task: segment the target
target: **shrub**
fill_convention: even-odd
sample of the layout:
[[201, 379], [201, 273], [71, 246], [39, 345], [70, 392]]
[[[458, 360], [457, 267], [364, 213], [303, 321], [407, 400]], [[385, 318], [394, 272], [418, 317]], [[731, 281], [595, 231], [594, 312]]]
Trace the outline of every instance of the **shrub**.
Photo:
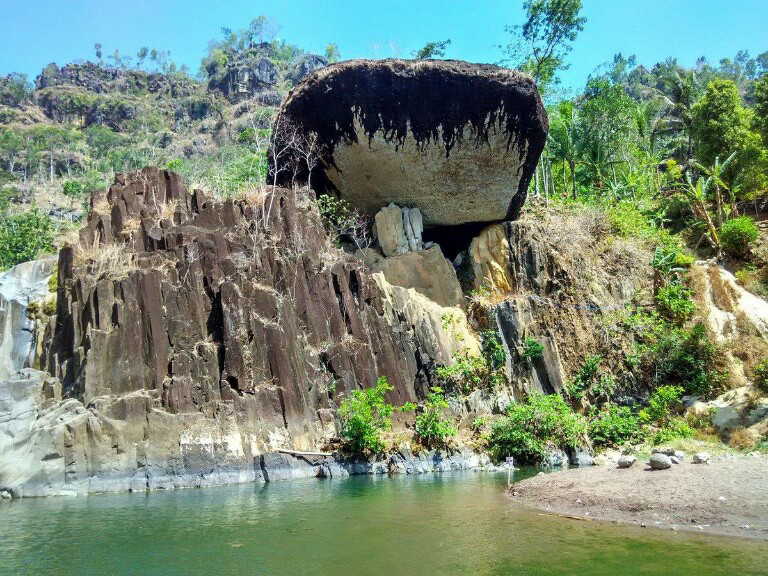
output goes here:
[[573, 377], [566, 386], [566, 395], [572, 399], [580, 400], [588, 395], [594, 398], [598, 397], [602, 395], [608, 396], [613, 393], [615, 386], [615, 382], [612, 376], [608, 374], [600, 374], [599, 366], [602, 361], [602, 356], [598, 355], [585, 356], [584, 362], [577, 373]]
[[753, 369], [754, 373], [754, 382], [757, 387], [762, 391], [768, 393], [768, 358], [755, 365]]
[[673, 417], [664, 426], [655, 433], [652, 439], [652, 443], [655, 445], [663, 444], [675, 439], [692, 437], [694, 435], [694, 431], [686, 421], [680, 417]]
[[53, 251], [53, 225], [49, 216], [34, 208], [27, 211], [4, 216], [0, 221], [0, 268], [4, 269], [35, 258], [44, 252]]
[[525, 338], [523, 345], [523, 360], [529, 363], [542, 358], [543, 354], [543, 346], [536, 340], [532, 338]]
[[72, 180], [64, 182], [63, 187], [63, 194], [69, 197], [76, 198], [81, 197], [84, 191], [84, 187], [82, 183], [75, 180]]
[[749, 216], [742, 216], [725, 222], [721, 228], [720, 233], [720, 239], [724, 251], [732, 257], [741, 258], [748, 256], [752, 245], [759, 238], [759, 231], [754, 221]]
[[665, 286], [659, 289], [656, 298], [657, 305], [661, 313], [670, 320], [680, 324], [691, 318], [696, 308], [692, 298], [692, 292], [679, 281], [672, 281]]
[[639, 413], [639, 419], [642, 424], [665, 425], [673, 414], [673, 408], [679, 404], [683, 391], [682, 387], [676, 386], [664, 385], [655, 389], [650, 398], [648, 407], [642, 409]]
[[345, 446], [351, 453], [360, 455], [380, 453], [384, 448], [382, 433], [391, 427], [390, 417], [393, 411], [393, 406], [385, 402], [385, 396], [391, 389], [386, 378], [381, 376], [374, 387], [354, 391], [342, 401], [338, 412], [341, 423], [341, 436]]
[[465, 353], [454, 356], [454, 362], [448, 366], [440, 366], [435, 369], [435, 375], [444, 385], [446, 389], [459, 391], [463, 394], [467, 394], [476, 389], [494, 390], [504, 379], [503, 369], [506, 359], [506, 355], [497, 334], [491, 331], [483, 332], [482, 351], [482, 356], [471, 356]]
[[586, 419], [572, 410], [559, 394], [548, 395], [532, 394], [524, 402], [511, 404], [507, 412], [507, 416], [494, 424], [489, 441], [491, 456], [498, 462], [508, 455], [513, 456], [522, 463], [533, 464], [541, 462], [546, 455], [548, 447], [552, 446], [576, 448], [582, 445], [586, 434], [587, 426]]
[[589, 435], [593, 443], [598, 446], [607, 446], [618, 445], [631, 440], [640, 438], [641, 434], [638, 418], [629, 407], [610, 404], [598, 412], [592, 414], [588, 426]]
[[457, 428], [451, 425], [449, 421], [443, 417], [443, 412], [449, 406], [443, 395], [442, 389], [438, 387], [433, 387], [430, 392], [425, 402], [421, 405], [420, 410], [416, 417], [415, 428], [419, 442], [426, 447], [432, 447], [445, 445], [446, 441], [458, 433]]
[[689, 330], [671, 330], [664, 334], [653, 348], [652, 356], [655, 367], [655, 378], [657, 383], [670, 383], [680, 385], [685, 393], [711, 398], [724, 388], [726, 373], [718, 367], [722, 363], [721, 352], [709, 339], [706, 327], [700, 321]]

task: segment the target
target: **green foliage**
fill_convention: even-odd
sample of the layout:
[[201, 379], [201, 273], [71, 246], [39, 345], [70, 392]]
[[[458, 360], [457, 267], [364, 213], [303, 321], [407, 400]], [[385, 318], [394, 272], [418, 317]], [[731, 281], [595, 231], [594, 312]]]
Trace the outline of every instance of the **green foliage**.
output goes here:
[[713, 165], [718, 157], [724, 158], [743, 147], [749, 124], [749, 118], [746, 110], [742, 107], [738, 88], [733, 81], [725, 79], [715, 79], [708, 84], [705, 94], [693, 107], [693, 123], [697, 157], [706, 165]]
[[341, 54], [338, 45], [334, 43], [331, 43], [326, 46], [325, 51], [325, 56], [329, 64], [337, 63], [341, 58]]
[[600, 374], [600, 365], [602, 361], [602, 356], [598, 355], [585, 356], [584, 362], [577, 373], [573, 376], [566, 386], [566, 395], [570, 398], [576, 400], [580, 400], [588, 396], [594, 398], [611, 396], [615, 388], [615, 382], [611, 374]]
[[751, 247], [759, 237], [759, 231], [753, 219], [747, 216], [742, 216], [728, 221], [723, 224], [720, 230], [720, 239], [723, 249], [731, 256], [738, 258], [743, 258], [749, 255]]
[[494, 331], [486, 331], [482, 333], [482, 353], [489, 371], [496, 372], [504, 368], [506, 360], [506, 354], [498, 334]]
[[489, 440], [490, 450], [493, 459], [498, 462], [508, 455], [514, 456], [517, 461], [526, 464], [535, 464], [541, 462], [546, 455], [548, 448], [553, 446], [562, 447], [577, 448], [583, 445], [587, 430], [587, 423], [584, 417], [574, 412], [558, 394], [546, 395], [533, 394], [523, 402], [511, 404], [508, 409], [506, 417], [499, 420], [494, 424]]
[[444, 398], [442, 389], [438, 387], [432, 387], [426, 401], [421, 405], [416, 417], [415, 426], [416, 434], [420, 443], [429, 448], [445, 445], [448, 439], [456, 435], [459, 431], [443, 415], [448, 406], [448, 402]]
[[652, 439], [652, 443], [655, 445], [666, 443], [676, 439], [692, 437], [694, 432], [690, 425], [681, 417], [674, 417], [666, 425], [655, 433]]
[[346, 449], [353, 454], [363, 455], [380, 453], [385, 447], [381, 434], [391, 428], [390, 418], [393, 411], [393, 406], [385, 401], [386, 393], [392, 389], [389, 385], [386, 377], [382, 376], [377, 381], [375, 386], [361, 390], [355, 390], [341, 402], [338, 413], [341, 423], [341, 436]]
[[690, 329], [668, 330], [653, 348], [652, 353], [655, 366], [655, 382], [676, 384], [687, 394], [702, 396], [708, 398], [715, 396], [724, 388], [726, 373], [720, 367], [724, 363], [721, 350], [711, 342], [705, 325], [700, 322], [693, 325]]
[[64, 195], [74, 198], [78, 198], [83, 195], [84, 189], [82, 182], [75, 180], [65, 181], [62, 188]]
[[753, 367], [754, 375], [754, 381], [756, 386], [761, 390], [766, 393], [768, 393], [768, 357], [757, 364]]
[[768, 73], [764, 73], [755, 84], [754, 97], [755, 104], [754, 108], [753, 125], [754, 129], [761, 137], [765, 146], [768, 147]]
[[565, 57], [571, 49], [570, 43], [574, 41], [586, 22], [586, 18], [579, 16], [582, 6], [581, 0], [526, 0], [523, 5], [526, 15], [526, 22], [521, 26], [508, 26], [504, 29], [513, 35], [513, 39], [503, 50], [507, 61], [512, 63], [517, 67], [531, 74], [541, 91], [546, 91], [547, 87], [557, 83], [557, 71], [567, 68]]
[[659, 289], [655, 298], [657, 306], [661, 313], [669, 319], [678, 323], [682, 323], [691, 318], [696, 308], [695, 304], [692, 299], [692, 291], [678, 281], [674, 281]]
[[542, 358], [543, 354], [543, 346], [534, 338], [526, 337], [523, 343], [523, 353], [522, 355], [525, 362], [531, 363]]
[[644, 424], [650, 424], [662, 427], [668, 424], [673, 417], [675, 412], [674, 409], [680, 404], [683, 388], [679, 386], [664, 385], [656, 388], [649, 399], [649, 403], [647, 407], [643, 409], [638, 413], [639, 421]]
[[639, 419], [629, 407], [607, 404], [600, 410], [591, 412], [588, 427], [589, 436], [595, 446], [609, 446], [620, 445], [626, 442], [639, 439], [642, 435]]
[[458, 391], [463, 394], [468, 394], [473, 390], [478, 389], [493, 390], [505, 380], [503, 371], [506, 359], [505, 352], [497, 334], [492, 331], [487, 331], [482, 334], [482, 356], [471, 356], [464, 353], [454, 356], [452, 365], [446, 366], [438, 366], [435, 370], [435, 376], [443, 384], [446, 389]]
[[20, 263], [36, 258], [42, 253], [53, 251], [53, 225], [50, 217], [37, 209], [37, 207], [23, 212], [3, 216], [0, 220], [0, 269], [8, 268]]
[[426, 59], [441, 58], [445, 56], [445, 50], [452, 40], [448, 39], [443, 41], [434, 41], [426, 43], [421, 49], [412, 52], [413, 58], [421, 60]]

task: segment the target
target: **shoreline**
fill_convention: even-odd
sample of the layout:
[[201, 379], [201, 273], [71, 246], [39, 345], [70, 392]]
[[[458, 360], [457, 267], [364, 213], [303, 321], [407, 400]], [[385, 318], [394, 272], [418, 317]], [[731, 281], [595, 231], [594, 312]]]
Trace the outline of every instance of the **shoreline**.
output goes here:
[[652, 470], [643, 462], [638, 461], [631, 468], [621, 469], [611, 464], [589, 468], [571, 469], [542, 474], [513, 483], [507, 494], [513, 503], [542, 513], [577, 520], [615, 523], [644, 528], [652, 528], [763, 541], [768, 541], [768, 502], [764, 496], [768, 491], [768, 457], [761, 455], [730, 455], [711, 458], [710, 464], [692, 464], [689, 458], [667, 470]]

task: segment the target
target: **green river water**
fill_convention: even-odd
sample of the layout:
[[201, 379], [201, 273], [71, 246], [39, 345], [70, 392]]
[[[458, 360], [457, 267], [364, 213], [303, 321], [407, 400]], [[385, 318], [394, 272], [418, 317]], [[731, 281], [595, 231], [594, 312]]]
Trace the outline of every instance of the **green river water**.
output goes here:
[[411, 477], [354, 477], [346, 479], [300, 481], [142, 494], [97, 495], [88, 497], [36, 499], [0, 503], [0, 574], [143, 574], [287, 574], [391, 574], [395, 575], [470, 574], [686, 574], [768, 574], [768, 543], [562, 519], [518, 508], [505, 496], [506, 476], [502, 474], [457, 473]]

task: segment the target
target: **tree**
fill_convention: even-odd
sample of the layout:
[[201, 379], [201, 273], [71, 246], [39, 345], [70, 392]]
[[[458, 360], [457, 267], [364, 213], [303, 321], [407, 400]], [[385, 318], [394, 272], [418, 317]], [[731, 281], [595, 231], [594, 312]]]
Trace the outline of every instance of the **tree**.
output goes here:
[[341, 57], [341, 55], [337, 44], [331, 43], [326, 46], [325, 51], [325, 56], [329, 63], [335, 63], [339, 61]]
[[148, 55], [149, 51], [148, 47], [145, 46], [141, 48], [140, 49], [137, 54], [137, 64], [138, 68], [141, 68]]
[[428, 42], [420, 49], [412, 52], [413, 58], [421, 60], [427, 59], [440, 58], [444, 57], [446, 47], [451, 43], [451, 39], [447, 39], [443, 41], [436, 41]]
[[754, 94], [755, 105], [754, 109], [753, 128], [761, 137], [765, 146], [768, 147], [768, 73], [764, 73], [756, 83]]
[[579, 16], [582, 6], [581, 0], [526, 0], [523, 6], [526, 13], [526, 22], [521, 26], [508, 26], [504, 29], [513, 35], [513, 39], [507, 46], [502, 48], [505, 55], [504, 62], [511, 62], [532, 76], [539, 87], [540, 91], [544, 92], [558, 81], [557, 71], [567, 69], [564, 58], [571, 49], [570, 43], [575, 40], [579, 32], [583, 30], [587, 18]]
[[102, 64], [102, 56], [103, 56], [101, 43], [95, 43], [94, 46], [95, 53], [97, 60], [98, 64]]
[[696, 157], [705, 165], [714, 165], [716, 157], [725, 157], [742, 148], [747, 136], [749, 120], [747, 111], [742, 107], [739, 92], [735, 83], [731, 80], [717, 79], [710, 82], [704, 95], [693, 107], [693, 125]]

